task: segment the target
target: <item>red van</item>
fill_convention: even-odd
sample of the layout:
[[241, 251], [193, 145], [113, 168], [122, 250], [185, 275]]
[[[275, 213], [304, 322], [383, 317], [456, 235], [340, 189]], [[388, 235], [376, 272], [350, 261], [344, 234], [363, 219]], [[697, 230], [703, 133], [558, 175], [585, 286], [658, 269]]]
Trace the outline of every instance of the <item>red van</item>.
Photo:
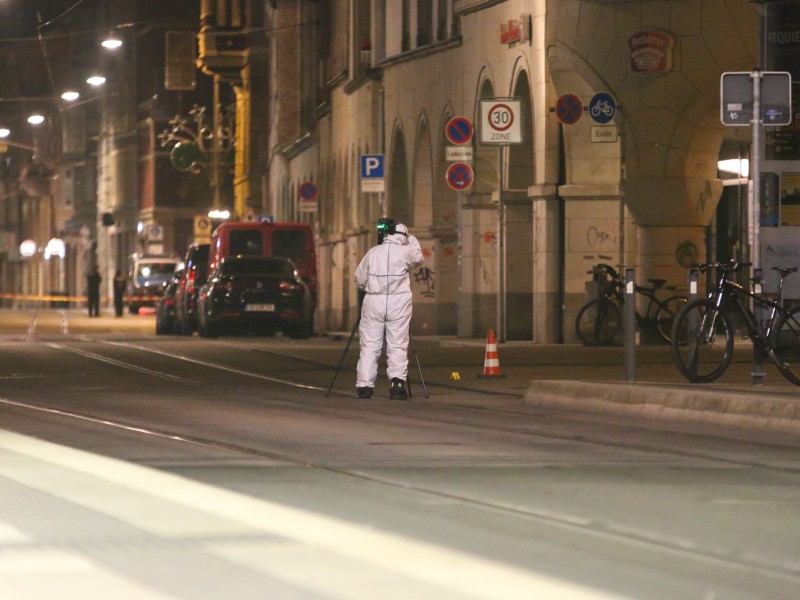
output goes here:
[[309, 288], [314, 306], [316, 306], [317, 290], [317, 273], [315, 244], [311, 225], [303, 223], [279, 222], [226, 222], [219, 225], [212, 233], [208, 260], [209, 272], [213, 269], [221, 258], [233, 256], [274, 256], [288, 258], [293, 261], [300, 275]]

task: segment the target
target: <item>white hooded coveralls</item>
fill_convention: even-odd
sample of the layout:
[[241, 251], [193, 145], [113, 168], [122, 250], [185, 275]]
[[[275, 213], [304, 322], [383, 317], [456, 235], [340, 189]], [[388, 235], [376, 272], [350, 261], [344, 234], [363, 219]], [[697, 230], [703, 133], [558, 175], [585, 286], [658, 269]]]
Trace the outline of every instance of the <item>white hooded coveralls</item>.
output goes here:
[[409, 327], [412, 314], [412, 295], [409, 271], [423, 263], [424, 259], [418, 240], [412, 235], [406, 236], [408, 231], [405, 225], [398, 223], [395, 227], [396, 233], [385, 236], [381, 245], [373, 246], [364, 257], [355, 272], [355, 279], [359, 289], [366, 292], [361, 310], [360, 329], [360, 354], [357, 370], [357, 387], [374, 387], [377, 376], [379, 358], [382, 350], [384, 335], [386, 339], [387, 377], [407, 380], [408, 362]]

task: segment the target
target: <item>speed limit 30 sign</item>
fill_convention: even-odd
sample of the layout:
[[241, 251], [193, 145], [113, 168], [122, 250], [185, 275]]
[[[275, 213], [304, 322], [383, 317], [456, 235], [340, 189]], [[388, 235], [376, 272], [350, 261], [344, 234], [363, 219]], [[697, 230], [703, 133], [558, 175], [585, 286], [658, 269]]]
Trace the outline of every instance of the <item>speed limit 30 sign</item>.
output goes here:
[[517, 144], [522, 143], [522, 127], [521, 100], [516, 98], [494, 98], [480, 100], [480, 143], [489, 145], [494, 144], [498, 145]]

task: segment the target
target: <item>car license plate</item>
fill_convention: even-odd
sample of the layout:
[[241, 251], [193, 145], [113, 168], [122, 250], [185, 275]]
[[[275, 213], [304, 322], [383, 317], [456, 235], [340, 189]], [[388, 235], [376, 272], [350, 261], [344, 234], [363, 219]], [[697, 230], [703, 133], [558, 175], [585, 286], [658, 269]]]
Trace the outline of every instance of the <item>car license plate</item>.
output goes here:
[[275, 305], [270, 303], [254, 303], [245, 305], [244, 310], [248, 312], [275, 312]]

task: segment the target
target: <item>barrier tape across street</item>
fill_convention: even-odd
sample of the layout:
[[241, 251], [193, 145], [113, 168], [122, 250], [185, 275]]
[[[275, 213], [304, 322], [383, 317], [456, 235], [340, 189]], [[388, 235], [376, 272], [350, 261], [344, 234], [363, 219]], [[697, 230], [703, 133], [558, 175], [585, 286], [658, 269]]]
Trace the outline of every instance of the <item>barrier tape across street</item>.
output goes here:
[[[82, 296], [57, 295], [19, 294], [10, 294], [0, 293], [0, 299], [51, 302], [88, 302], [88, 297], [84, 295]], [[126, 296], [122, 299], [126, 302], [133, 300], [137, 302], [159, 302], [162, 296], [136, 296], [134, 297]], [[109, 296], [99, 298], [101, 302], [112, 302], [113, 298]]]

